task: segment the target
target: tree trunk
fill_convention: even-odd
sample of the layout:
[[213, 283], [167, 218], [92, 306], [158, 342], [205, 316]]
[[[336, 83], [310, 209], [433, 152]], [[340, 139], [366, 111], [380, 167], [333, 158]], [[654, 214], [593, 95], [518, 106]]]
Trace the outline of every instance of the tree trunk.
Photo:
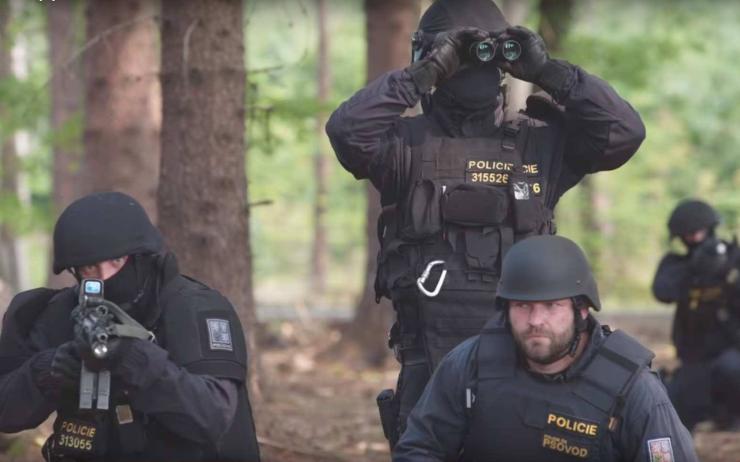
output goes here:
[[[404, 67], [410, 63], [410, 37], [416, 28], [420, 13], [419, 0], [365, 0], [367, 32], [367, 81], [369, 82], [387, 71]], [[366, 232], [367, 248], [364, 290], [356, 308], [355, 315], [347, 329], [346, 339], [356, 344], [361, 350], [366, 361], [371, 364], [380, 364], [388, 354], [386, 333], [392, 321], [393, 313], [391, 303], [384, 298], [379, 305], [375, 301], [374, 282], [377, 265], [376, 259], [379, 248], [376, 224], [380, 214], [380, 200], [378, 192], [367, 181], [367, 213]]]
[[87, 4], [87, 37], [92, 46], [86, 53], [85, 86], [86, 107], [85, 114], [85, 180], [83, 184], [85, 192], [117, 190], [132, 195], [140, 201], [153, 221], [157, 219], [156, 196], [159, 167], [161, 100], [158, 76], [157, 31], [155, 22], [158, 3], [150, 0], [89, 0]]
[[[18, 187], [18, 160], [14, 144], [14, 133], [5, 131], [0, 133], [0, 200], [7, 201], [17, 201]], [[4, 281], [10, 291], [14, 293], [19, 290], [18, 263], [16, 247], [16, 238], [9, 224], [13, 217], [0, 217], [0, 280]], [[2, 0], [0, 4], [0, 81], [13, 78], [10, 50], [10, 35], [8, 29], [11, 14], [10, 1]], [[0, 102], [0, 120], [6, 119], [10, 109]]]
[[[82, 115], [82, 67], [79, 60], [73, 58], [79, 47], [78, 33], [82, 30], [81, 0], [72, 0], [47, 4], [47, 29], [49, 48], [49, 61], [51, 65], [51, 128], [57, 136], [60, 131], [77, 130], [75, 125]], [[81, 139], [64, 136], [64, 143], [56, 142], [53, 147], [53, 211], [55, 218], [69, 204], [81, 195], [82, 172], [81, 167], [83, 156]], [[67, 272], [57, 275], [50, 272], [46, 281], [49, 287], [58, 288], [69, 285], [75, 281]]]
[[246, 75], [244, 59], [243, 2], [194, 0], [184, 2], [177, 0], [163, 0], [162, 51], [163, 124], [162, 129], [162, 161], [158, 202], [160, 214], [160, 227], [172, 249], [177, 255], [183, 272], [201, 280], [224, 294], [236, 308], [247, 335], [250, 361], [250, 381], [253, 398], [259, 400], [257, 349], [255, 339], [256, 320], [252, 286], [252, 262], [249, 241], [249, 216], [245, 160], [245, 89]]
[[326, 223], [329, 165], [326, 154], [326, 146], [324, 130], [327, 119], [327, 115], [323, 108], [329, 97], [329, 90], [331, 83], [331, 76], [329, 56], [328, 18], [326, 0], [317, 0], [318, 20], [318, 57], [317, 74], [318, 92], [317, 97], [320, 109], [317, 115], [317, 149], [314, 160], [314, 171], [316, 186], [316, 194], [314, 208], [314, 233], [311, 264], [311, 283], [313, 300], [322, 301], [325, 294], [328, 262], [328, 234]]

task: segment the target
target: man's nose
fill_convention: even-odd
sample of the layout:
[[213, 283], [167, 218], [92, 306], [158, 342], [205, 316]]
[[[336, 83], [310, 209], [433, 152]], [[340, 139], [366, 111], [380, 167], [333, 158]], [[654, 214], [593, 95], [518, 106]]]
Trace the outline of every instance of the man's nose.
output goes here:
[[99, 279], [106, 280], [113, 276], [117, 271], [117, 269], [111, 265], [109, 264], [101, 264], [103, 265], [99, 265], [99, 275], [100, 273]]
[[540, 304], [535, 304], [532, 308], [529, 315], [529, 321], [528, 319], [530, 325], [537, 326], [543, 324], [545, 317], [546, 310], [545, 310], [544, 306], [538, 305]]

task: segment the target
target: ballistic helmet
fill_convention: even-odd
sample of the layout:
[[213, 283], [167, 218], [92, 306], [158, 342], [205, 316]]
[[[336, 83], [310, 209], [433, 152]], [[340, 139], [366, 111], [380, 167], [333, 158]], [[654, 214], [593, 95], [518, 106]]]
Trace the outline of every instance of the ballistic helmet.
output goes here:
[[66, 269], [91, 264], [128, 255], [158, 253], [164, 250], [163, 240], [160, 233], [152, 224], [143, 208], [134, 198], [119, 192], [104, 192], [91, 194], [75, 201], [66, 208], [59, 217], [54, 228], [54, 257], [53, 270], [56, 275]]
[[551, 235], [530, 237], [513, 245], [503, 260], [501, 277], [498, 285], [496, 301], [498, 307], [505, 307], [505, 300], [538, 301], [555, 300], [581, 296], [585, 298], [591, 307], [598, 311], [601, 307], [597, 286], [589, 264], [582, 250], [572, 241], [563, 237]]
[[712, 229], [720, 223], [721, 219], [716, 210], [706, 203], [700, 200], [692, 199], [688, 199], [680, 202], [673, 211], [668, 222], [668, 226], [671, 238], [691, 234], [701, 229]]

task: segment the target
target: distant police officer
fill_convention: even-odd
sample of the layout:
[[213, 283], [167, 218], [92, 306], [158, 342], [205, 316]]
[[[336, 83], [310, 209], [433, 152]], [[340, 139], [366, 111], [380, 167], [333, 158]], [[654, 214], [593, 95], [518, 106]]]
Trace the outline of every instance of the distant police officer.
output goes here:
[[496, 302], [501, 314], [490, 320], [481, 334], [462, 343], [443, 359], [409, 418], [407, 429], [392, 454], [394, 462], [431, 461], [603, 461], [697, 461], [690, 435], [681, 423], [659, 379], [648, 367], [654, 354], [625, 333], [611, 330], [589, 315], [589, 306], [598, 311], [601, 307], [598, 291], [586, 258], [578, 246], [566, 238], [554, 236], [537, 236], [514, 245], [504, 259]]
[[[368, 178], [380, 192], [383, 211], [378, 228], [381, 246], [375, 294], [392, 299], [398, 319], [389, 339], [402, 365], [394, 403], [400, 416], [393, 425], [383, 425], [393, 441], [437, 363], [450, 349], [469, 336], [476, 334], [489, 317], [502, 258], [515, 242], [532, 235], [555, 233], [553, 211], [560, 197], [587, 174], [619, 167], [635, 153], [644, 137], [644, 127], [638, 114], [604, 81], [565, 61], [550, 59], [542, 38], [524, 27], [511, 27], [491, 0], [438, 0], [424, 13], [412, 43], [413, 63], [407, 68], [386, 73], [355, 94], [332, 114], [326, 129], [340, 163], [358, 179]], [[527, 110], [513, 120], [504, 120], [501, 71], [538, 85], [548, 93], [528, 98]], [[516, 40], [521, 46], [521, 56], [512, 62], [502, 59], [502, 40], [495, 41], [494, 59], [485, 63], [474, 57], [475, 44], [491, 38]], [[403, 119], [400, 114], [420, 101], [425, 114]]]
[[677, 304], [673, 324], [672, 337], [681, 366], [673, 375], [668, 384], [669, 393], [680, 416], [689, 429], [698, 422], [711, 417], [720, 428], [731, 425], [734, 417], [740, 416], [740, 306], [739, 256], [737, 243], [724, 241], [715, 236], [715, 228], [720, 222], [720, 216], [711, 206], [701, 200], [682, 201], [671, 214], [668, 224], [671, 239], [678, 236], [689, 251], [685, 254], [669, 253], [664, 256], [658, 267], [653, 284], [653, 292], [658, 301]]
[[[54, 273], [69, 270], [77, 279], [96, 278], [104, 280], [104, 297], [133, 319], [129, 325], [115, 325], [121, 335], [108, 339], [108, 354], [101, 359], [93, 355], [82, 328], [70, 318], [78, 302], [78, 286], [57, 290], [40, 288], [18, 294], [7, 309], [0, 338], [0, 432], [11, 433], [36, 427], [56, 410], [55, 429], [42, 450], [46, 461], [174, 461], [259, 460], [252, 415], [245, 386], [247, 357], [242, 328], [231, 303], [216, 291], [179, 274], [174, 255], [166, 251], [161, 237], [138, 202], [125, 194], [113, 192], [89, 195], [74, 202], [60, 215], [54, 230]], [[79, 385], [83, 361], [88, 369], [82, 374], [98, 386]], [[153, 340], [136, 336], [142, 328], [155, 334]], [[83, 405], [83, 397], [96, 396], [95, 406]]]

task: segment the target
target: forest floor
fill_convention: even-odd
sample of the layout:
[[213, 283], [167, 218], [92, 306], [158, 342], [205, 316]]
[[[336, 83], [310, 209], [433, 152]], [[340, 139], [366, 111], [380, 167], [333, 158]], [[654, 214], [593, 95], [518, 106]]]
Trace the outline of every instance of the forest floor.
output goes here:
[[[390, 356], [383, 367], [370, 369], [361, 367], [359, 362], [345, 355], [336, 355], [332, 348], [341, 337], [339, 330], [324, 323], [273, 322], [270, 326], [270, 341], [262, 350], [263, 398], [254, 410], [263, 462], [386, 462], [390, 459], [387, 445], [380, 428], [375, 399], [380, 390], [394, 387], [397, 370], [396, 362]], [[674, 367], [673, 350], [668, 341], [669, 316], [625, 314], [600, 317], [601, 321], [634, 334], [656, 352], [655, 367]], [[693, 434], [701, 462], [740, 462], [740, 432], [713, 432], [704, 424]], [[48, 421], [40, 431], [24, 432], [9, 443], [0, 441], [0, 461], [39, 462], [39, 446], [50, 429]]]

